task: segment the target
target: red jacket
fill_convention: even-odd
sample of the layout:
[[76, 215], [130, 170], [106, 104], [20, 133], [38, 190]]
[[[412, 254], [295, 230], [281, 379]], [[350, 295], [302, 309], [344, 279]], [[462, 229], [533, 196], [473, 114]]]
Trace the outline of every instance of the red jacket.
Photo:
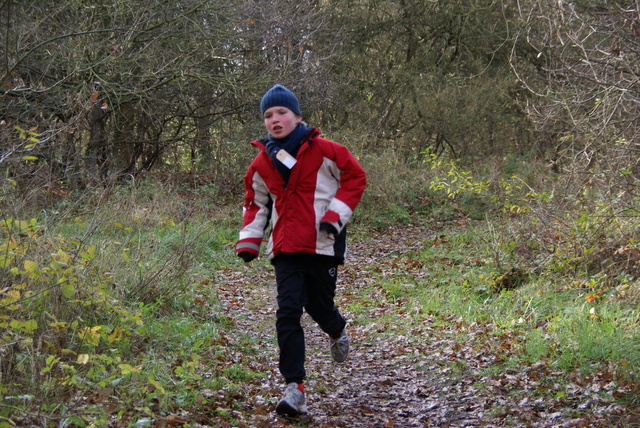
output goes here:
[[[366, 184], [366, 174], [357, 160], [344, 146], [321, 137], [319, 131], [314, 128], [302, 142], [287, 185], [277, 170], [264, 145], [265, 140], [251, 142], [261, 149], [247, 170], [244, 181], [246, 191], [243, 209], [244, 222], [236, 247], [237, 252], [248, 252], [257, 256], [271, 220], [272, 228], [267, 247], [267, 254], [270, 259], [281, 253], [308, 253], [326, 255], [344, 259], [346, 227], [364, 191]], [[335, 236], [319, 230], [320, 221], [330, 223], [339, 233]]]

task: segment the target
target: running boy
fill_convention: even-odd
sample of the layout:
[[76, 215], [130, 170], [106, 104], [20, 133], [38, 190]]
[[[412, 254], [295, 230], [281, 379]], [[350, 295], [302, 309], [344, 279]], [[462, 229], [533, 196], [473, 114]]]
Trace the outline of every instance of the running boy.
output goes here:
[[305, 352], [304, 334], [300, 320], [304, 309], [329, 337], [331, 355], [336, 362], [345, 362], [349, 349], [346, 322], [334, 304], [338, 265], [344, 262], [346, 243], [346, 226], [364, 191], [366, 184], [366, 174], [354, 156], [343, 146], [320, 136], [320, 131], [303, 123], [297, 97], [283, 85], [274, 85], [262, 98], [260, 108], [268, 136], [251, 144], [261, 149], [248, 169], [244, 181], [246, 191], [243, 210], [243, 224], [236, 247], [237, 255], [247, 263], [257, 257], [268, 226], [271, 221], [271, 232], [266, 250], [267, 255], [275, 269], [278, 309], [276, 313], [276, 327], [279, 350], [279, 369], [286, 382], [285, 393], [275, 408], [278, 413], [293, 416], [306, 413], [303, 381]]

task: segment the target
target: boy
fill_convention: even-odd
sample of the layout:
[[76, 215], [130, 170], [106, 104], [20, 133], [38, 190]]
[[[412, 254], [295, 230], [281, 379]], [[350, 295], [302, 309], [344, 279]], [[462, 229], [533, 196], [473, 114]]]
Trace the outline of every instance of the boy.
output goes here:
[[343, 263], [346, 246], [346, 226], [364, 191], [366, 184], [366, 174], [354, 156], [343, 146], [321, 137], [319, 131], [303, 123], [297, 97], [283, 85], [274, 85], [261, 99], [260, 108], [268, 136], [261, 140], [252, 142], [260, 151], [247, 170], [244, 181], [246, 191], [243, 209], [243, 224], [236, 247], [237, 255], [247, 263], [257, 257], [269, 223], [272, 227], [266, 251], [268, 257], [275, 269], [278, 309], [276, 313], [276, 329], [280, 355], [279, 369], [287, 385], [283, 396], [276, 406], [277, 413], [296, 417], [306, 411], [303, 381], [305, 375], [304, 363], [305, 353], [304, 334], [300, 321], [304, 309], [329, 337], [331, 355], [336, 362], [345, 362], [349, 349], [346, 322], [334, 304], [338, 265]]

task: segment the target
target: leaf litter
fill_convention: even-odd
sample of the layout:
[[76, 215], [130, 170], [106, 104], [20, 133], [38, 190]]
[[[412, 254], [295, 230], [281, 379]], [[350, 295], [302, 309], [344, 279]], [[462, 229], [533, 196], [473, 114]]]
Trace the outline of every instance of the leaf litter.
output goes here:
[[[425, 275], [425, 267], [418, 261], [402, 261], [402, 255], [420, 248], [426, 239], [433, 239], [434, 231], [420, 226], [374, 232], [351, 244], [348, 262], [340, 271], [336, 303], [348, 320], [351, 349], [348, 361], [341, 364], [334, 363], [330, 357], [327, 338], [307, 315], [303, 316], [307, 351], [305, 388], [309, 413], [299, 418], [282, 418], [273, 411], [285, 385], [277, 369], [277, 344], [275, 336], [275, 280], [270, 266], [265, 262], [218, 272], [218, 298], [232, 325], [227, 338], [230, 344], [228, 358], [230, 363], [242, 364], [263, 375], [252, 377], [241, 384], [242, 391], [230, 399], [220, 400], [216, 420], [201, 415], [199, 426], [282, 427], [585, 427], [638, 426], [638, 409], [626, 408], [607, 397], [629, 393], [613, 383], [610, 372], [586, 379], [553, 371], [544, 361], [497, 371], [491, 368], [504, 361], [518, 344], [518, 332], [496, 332], [491, 324], [470, 323], [454, 317], [426, 315], [418, 308], [408, 309], [401, 296], [389, 297], [381, 287], [376, 287], [373, 271], [385, 278]], [[360, 304], [368, 314], [350, 320], [349, 304]], [[247, 355], [246, 344], [234, 346], [241, 336], [253, 341], [251, 352]]]

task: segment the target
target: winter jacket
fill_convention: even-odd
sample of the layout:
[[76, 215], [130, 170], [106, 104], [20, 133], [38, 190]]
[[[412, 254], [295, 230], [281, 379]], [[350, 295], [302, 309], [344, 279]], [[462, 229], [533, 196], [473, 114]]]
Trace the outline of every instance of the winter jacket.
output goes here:
[[[344, 146], [321, 137], [319, 131], [314, 128], [301, 143], [287, 185], [265, 149], [266, 139], [252, 142], [260, 151], [247, 170], [244, 181], [246, 191], [243, 209], [243, 223], [236, 246], [237, 253], [246, 252], [257, 256], [271, 221], [271, 231], [266, 252], [270, 260], [281, 253], [308, 253], [337, 257], [341, 263], [344, 258], [347, 225], [364, 191], [366, 184], [366, 174], [356, 159]], [[318, 229], [321, 222], [330, 224], [338, 232], [334, 234]]]

